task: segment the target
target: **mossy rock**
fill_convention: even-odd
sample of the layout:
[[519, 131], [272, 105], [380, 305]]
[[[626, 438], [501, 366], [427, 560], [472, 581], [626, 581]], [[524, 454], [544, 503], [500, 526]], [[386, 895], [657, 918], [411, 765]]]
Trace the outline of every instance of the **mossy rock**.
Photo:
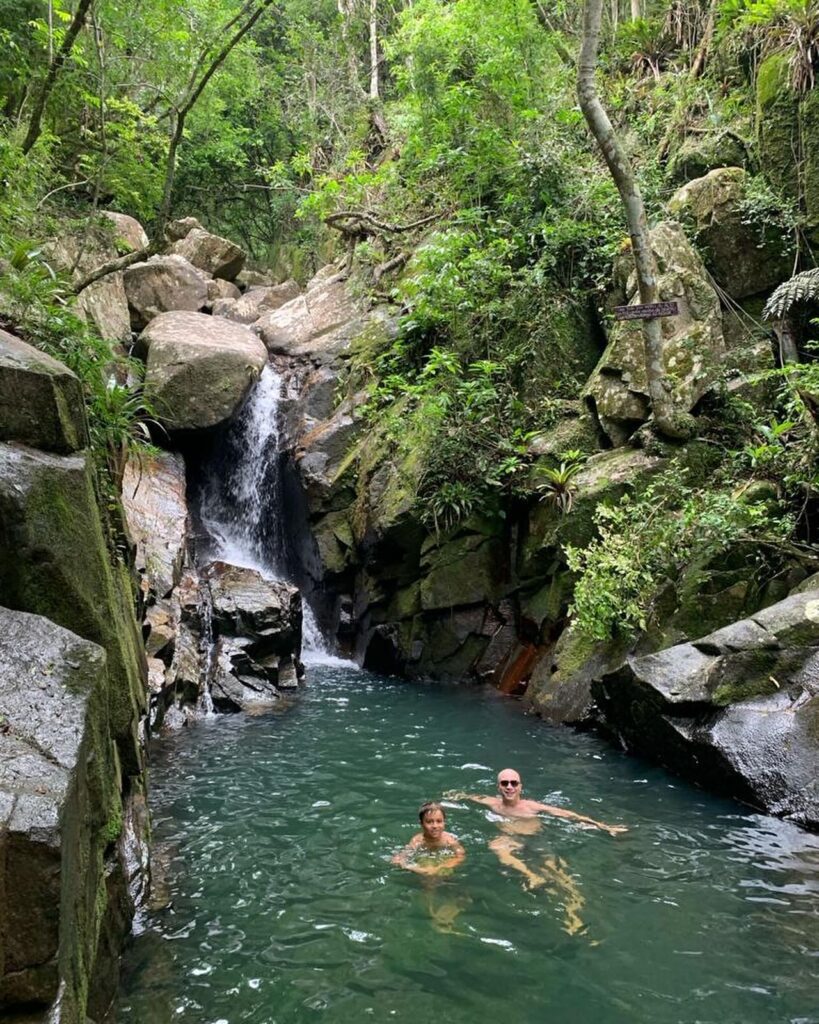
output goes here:
[[740, 131], [731, 129], [703, 135], [689, 135], [685, 137], [679, 147], [673, 151], [667, 165], [667, 174], [670, 179], [682, 183], [696, 179], [717, 168], [726, 167], [742, 167], [753, 173], [756, 169], [756, 160], [749, 142]]
[[583, 724], [594, 717], [594, 699], [591, 684], [624, 663], [629, 646], [624, 640], [594, 641], [572, 625], [561, 634], [553, 651], [541, 659], [534, 669], [526, 693], [526, 700], [541, 717], [557, 724]]
[[572, 507], [568, 513], [561, 512], [556, 504], [544, 498], [530, 510], [526, 532], [520, 547], [517, 566], [518, 577], [524, 580], [552, 574], [562, 562], [561, 547], [567, 544], [583, 547], [596, 535], [595, 514], [598, 505], [615, 503], [629, 488], [639, 491], [664, 464], [664, 459], [630, 448], [617, 448], [592, 456], [573, 480], [574, 492]]
[[756, 123], [757, 141], [761, 165], [767, 179], [794, 199], [798, 198], [799, 192], [798, 170], [794, 154], [800, 151], [799, 101], [790, 87], [790, 69], [788, 54], [780, 51], [769, 56], [759, 65], [756, 84]]
[[136, 732], [139, 717], [144, 713], [147, 671], [143, 647], [134, 614], [134, 601], [129, 574], [121, 563], [112, 563], [102, 530], [91, 469], [84, 455], [60, 456], [0, 444], [0, 592], [7, 607], [42, 615], [104, 648], [107, 654], [109, 714], [126, 774], [140, 774], [141, 760]]
[[421, 566], [420, 596], [422, 610], [444, 609], [490, 601], [499, 596], [507, 575], [505, 546], [500, 539], [488, 539], [480, 534], [467, 534], [428, 549], [424, 554]]
[[803, 146], [803, 158], [801, 166], [802, 188], [807, 230], [814, 245], [819, 245], [819, 89], [814, 88], [802, 98], [799, 108], [800, 127]]
[[704, 250], [707, 267], [718, 283], [735, 301], [763, 292], [789, 277], [792, 261], [789, 238], [784, 239], [761, 223], [750, 220], [744, 205], [748, 188], [748, 175], [740, 166], [717, 169], [679, 189], [669, 201], [669, 210], [673, 215], [689, 221], [693, 225], [698, 241]]
[[323, 568], [325, 573], [342, 574], [354, 561], [354, 539], [346, 511], [339, 511], [326, 514], [312, 524], [312, 530]]

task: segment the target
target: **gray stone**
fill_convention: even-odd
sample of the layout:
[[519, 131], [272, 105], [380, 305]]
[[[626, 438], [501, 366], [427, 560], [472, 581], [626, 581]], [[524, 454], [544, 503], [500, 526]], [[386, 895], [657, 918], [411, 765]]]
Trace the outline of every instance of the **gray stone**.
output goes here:
[[119, 251], [138, 251], [149, 246], [149, 239], [142, 225], [133, 216], [112, 211], [102, 211], [102, 215], [113, 223], [115, 234], [115, 243]]
[[187, 312], [168, 312], [156, 317], [140, 335], [134, 353], [146, 359], [145, 389], [153, 400], [159, 420], [167, 429], [182, 430], [207, 428], [224, 422], [239, 408], [267, 361], [267, 352], [259, 339], [247, 328], [202, 314]]
[[214, 562], [208, 567], [206, 575], [211, 594], [214, 630], [218, 635], [244, 638], [251, 641], [250, 653], [258, 658], [269, 654], [298, 656], [301, 645], [301, 597], [296, 587], [284, 581], [267, 579], [255, 570], [230, 565], [223, 562]]
[[690, 182], [677, 191], [669, 202], [669, 209], [673, 215], [693, 221], [699, 239], [708, 255], [708, 266], [716, 281], [736, 300], [770, 289], [790, 276], [792, 260], [780, 234], [768, 230], [748, 216], [743, 207], [748, 181], [747, 171], [739, 167], [723, 167], [710, 172], [703, 177]]
[[181, 454], [163, 452], [154, 456], [143, 456], [129, 460], [124, 471], [122, 486], [122, 505], [131, 539], [136, 543], [136, 567], [140, 574], [143, 592], [152, 598], [167, 596], [179, 580], [185, 549], [187, 511], [185, 465]]
[[273, 276], [269, 273], [252, 269], [245, 267], [235, 278], [236, 283], [242, 288], [247, 289], [258, 287], [268, 287], [275, 283]]
[[213, 234], [200, 227], [193, 227], [184, 237], [174, 242], [170, 249], [171, 253], [183, 257], [196, 267], [214, 277], [232, 281], [243, 267], [247, 256], [240, 247], [228, 239]]
[[[663, 369], [671, 385], [671, 395], [677, 412], [688, 413], [718, 379], [724, 348], [719, 298], [708, 280], [700, 258], [688, 242], [680, 225], [672, 222], [662, 222], [651, 231], [651, 238], [658, 264], [658, 287], [660, 300], [678, 302], [679, 315], [661, 319]], [[583, 392], [587, 401], [591, 400], [601, 426], [616, 446], [624, 444], [640, 424], [648, 419], [649, 407], [641, 321], [619, 321], [611, 328], [609, 344]], [[638, 302], [636, 275], [632, 274], [627, 284], [628, 304]]]
[[199, 220], [194, 217], [190, 216], [173, 220], [167, 224], [165, 230], [165, 236], [169, 242], [174, 242], [184, 238], [194, 229], [204, 230], [202, 225]]
[[63, 456], [0, 444], [0, 593], [6, 606], [39, 614], [105, 648], [107, 655], [110, 726], [117, 739], [124, 770], [131, 775], [142, 771], [137, 726], [143, 707], [146, 667], [140, 638], [134, 616], [130, 579], [122, 564], [113, 564], [102, 530], [90, 466], [84, 455]]
[[270, 352], [292, 356], [309, 355], [316, 362], [329, 362], [348, 350], [353, 339], [362, 332], [364, 321], [364, 312], [351, 296], [348, 288], [341, 280], [317, 286], [273, 311], [262, 316], [256, 323], [256, 329]]
[[679, 645], [649, 656], [630, 658], [626, 667], [609, 675], [593, 688], [609, 724], [631, 746], [660, 760], [671, 768], [773, 813], [786, 816], [812, 829], [819, 827], [819, 589], [792, 596], [696, 641]]
[[196, 312], [203, 309], [208, 301], [208, 277], [180, 255], [157, 255], [144, 262], [134, 264], [124, 271], [124, 284], [131, 315], [131, 322], [135, 329], [140, 329], [160, 314], [171, 311], [185, 311]]
[[0, 886], [0, 1013], [21, 1005], [47, 1007], [56, 997], [62, 980], [63, 1021], [84, 1019], [84, 993], [80, 981], [95, 959], [105, 903], [96, 895], [104, 880], [105, 823], [119, 808], [118, 778], [112, 743], [106, 729], [106, 659], [104, 650], [39, 616], [0, 609]]
[[252, 288], [236, 300], [226, 299], [215, 302], [212, 311], [214, 316], [220, 316], [232, 321], [248, 325], [254, 323], [265, 314], [279, 308], [300, 295], [299, 286], [292, 280], [279, 285], [263, 288]]
[[221, 301], [240, 299], [242, 293], [238, 287], [233, 283], [223, 279], [218, 279], [214, 278], [207, 282], [207, 297], [209, 303], [214, 304]]
[[15, 441], [38, 448], [61, 453], [73, 452], [86, 446], [88, 441], [84, 398], [80, 379], [63, 364], [0, 328], [0, 441]]

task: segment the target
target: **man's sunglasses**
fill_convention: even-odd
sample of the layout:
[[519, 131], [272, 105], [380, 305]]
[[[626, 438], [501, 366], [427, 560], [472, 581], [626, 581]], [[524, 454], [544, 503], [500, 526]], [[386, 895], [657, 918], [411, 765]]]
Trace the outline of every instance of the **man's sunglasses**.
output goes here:
[[520, 784], [519, 780], [499, 780], [499, 784], [502, 786], [510, 786], [516, 788]]

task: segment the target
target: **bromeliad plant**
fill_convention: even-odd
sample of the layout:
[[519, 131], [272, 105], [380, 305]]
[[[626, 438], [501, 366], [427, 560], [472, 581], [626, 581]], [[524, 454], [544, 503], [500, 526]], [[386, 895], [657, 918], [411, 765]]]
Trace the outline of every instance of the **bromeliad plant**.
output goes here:
[[564, 515], [571, 512], [577, 487], [575, 479], [583, 467], [586, 457], [582, 452], [575, 450], [564, 453], [558, 467], [541, 467], [537, 474], [543, 478], [535, 487], [544, 500], [552, 502], [559, 510]]

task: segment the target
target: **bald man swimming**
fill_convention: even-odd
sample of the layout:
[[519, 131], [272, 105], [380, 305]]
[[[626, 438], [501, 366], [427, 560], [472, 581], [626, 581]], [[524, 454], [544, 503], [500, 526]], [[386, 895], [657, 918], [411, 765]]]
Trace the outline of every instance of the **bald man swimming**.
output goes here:
[[488, 844], [501, 862], [520, 872], [526, 880], [526, 887], [532, 889], [545, 885], [563, 891], [565, 912], [564, 929], [571, 934], [575, 934], [584, 928], [580, 913], [585, 901], [563, 863], [556, 856], [544, 859], [542, 873], [532, 870], [517, 854], [523, 847], [522, 841], [513, 837], [517, 835], [532, 835], [540, 830], [541, 824], [538, 815], [544, 813], [578, 822], [608, 832], [612, 837], [628, 830], [625, 826], [610, 825], [566, 809], [522, 797], [522, 777], [516, 770], [507, 768], [498, 772], [498, 796], [468, 794], [450, 790], [443, 796], [455, 800], [467, 800], [484, 805], [505, 819], [497, 824], [502, 834]]

